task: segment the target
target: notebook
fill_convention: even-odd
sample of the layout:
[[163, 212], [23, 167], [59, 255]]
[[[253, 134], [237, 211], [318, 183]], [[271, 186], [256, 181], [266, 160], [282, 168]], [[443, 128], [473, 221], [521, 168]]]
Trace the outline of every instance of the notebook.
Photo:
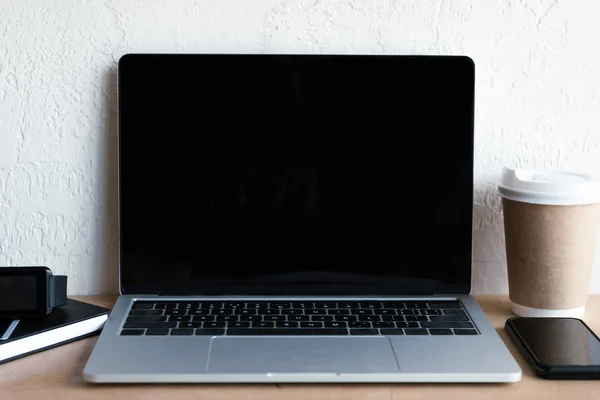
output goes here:
[[20, 358], [31, 354], [45, 350], [99, 333], [108, 317], [109, 309], [80, 301], [69, 299], [67, 305], [56, 309], [46, 317], [21, 319], [8, 338], [0, 341], [0, 364]]

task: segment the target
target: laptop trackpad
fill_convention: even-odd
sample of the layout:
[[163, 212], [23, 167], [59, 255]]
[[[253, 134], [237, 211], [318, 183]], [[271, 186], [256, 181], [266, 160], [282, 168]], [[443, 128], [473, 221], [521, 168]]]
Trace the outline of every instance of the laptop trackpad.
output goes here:
[[392, 373], [400, 371], [390, 342], [387, 337], [377, 337], [344, 338], [334, 337], [216, 337], [211, 340], [210, 354], [207, 369], [208, 373], [372, 373]]

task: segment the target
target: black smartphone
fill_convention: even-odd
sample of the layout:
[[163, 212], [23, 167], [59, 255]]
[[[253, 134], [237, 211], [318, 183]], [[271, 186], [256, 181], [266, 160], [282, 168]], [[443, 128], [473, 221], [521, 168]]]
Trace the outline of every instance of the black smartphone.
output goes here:
[[600, 379], [600, 339], [582, 320], [575, 318], [537, 318], [513, 317], [506, 320], [505, 329], [508, 334], [516, 344], [520, 351], [534, 368], [537, 375], [547, 379]]

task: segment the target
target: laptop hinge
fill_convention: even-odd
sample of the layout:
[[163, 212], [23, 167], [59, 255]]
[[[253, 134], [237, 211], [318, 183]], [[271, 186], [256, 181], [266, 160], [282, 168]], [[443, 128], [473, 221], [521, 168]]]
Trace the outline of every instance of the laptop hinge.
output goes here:
[[223, 292], [218, 292], [214, 291], [216, 292], [204, 292], [200, 294], [198, 293], [193, 294], [190, 292], [180, 292], [158, 293], [158, 296], [172, 296], [183, 297], [188, 296], [186, 297], [199, 296], [221, 296]]
[[178, 292], [164, 293], [160, 293], [159, 291], [158, 296], [190, 296], [190, 293], [188, 292]]

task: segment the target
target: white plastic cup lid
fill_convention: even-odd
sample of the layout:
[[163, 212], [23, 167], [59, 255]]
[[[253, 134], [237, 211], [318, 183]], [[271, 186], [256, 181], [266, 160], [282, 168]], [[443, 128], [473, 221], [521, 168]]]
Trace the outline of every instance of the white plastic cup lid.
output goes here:
[[504, 168], [497, 189], [497, 194], [504, 198], [521, 202], [548, 205], [579, 205], [600, 203], [600, 176], [563, 171], [549, 170], [531, 170]]

